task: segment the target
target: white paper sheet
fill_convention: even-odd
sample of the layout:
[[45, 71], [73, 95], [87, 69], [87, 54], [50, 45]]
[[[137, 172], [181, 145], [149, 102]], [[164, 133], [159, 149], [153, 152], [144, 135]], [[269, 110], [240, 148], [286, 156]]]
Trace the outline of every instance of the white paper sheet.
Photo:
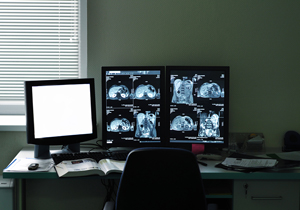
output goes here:
[[230, 167], [234, 167], [251, 168], [270, 168], [275, 166], [277, 162], [277, 160], [275, 159], [250, 159], [232, 158], [227, 158], [221, 163], [224, 165]]

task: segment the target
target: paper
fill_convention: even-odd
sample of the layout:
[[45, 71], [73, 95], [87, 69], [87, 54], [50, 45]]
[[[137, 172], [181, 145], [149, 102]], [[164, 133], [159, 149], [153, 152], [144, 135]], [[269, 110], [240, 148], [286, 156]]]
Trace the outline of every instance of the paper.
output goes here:
[[250, 168], [269, 168], [273, 167], [277, 164], [277, 160], [273, 159], [250, 159], [232, 158], [227, 158], [221, 163], [224, 165], [229, 167], [233, 167]]
[[104, 176], [109, 174], [110, 173], [122, 173], [125, 163], [125, 161], [120, 161], [108, 159], [101, 159], [98, 164], [95, 160], [90, 158], [86, 158], [84, 159], [63, 161], [55, 166], [55, 168], [59, 177], [67, 177], [82, 176], [95, 175]]
[[65, 167], [67, 171], [74, 172], [74, 171], [78, 171], [95, 170], [93, 169], [99, 170], [99, 167], [97, 163], [94, 159], [87, 158], [87, 159], [72, 160], [68, 161], [63, 161], [56, 166], [56, 167], [61, 168]]
[[108, 171], [113, 169], [122, 171], [124, 170], [125, 162], [126, 161], [117, 161], [109, 159], [103, 159], [99, 161], [99, 162], [103, 168], [101, 168], [105, 170], [103, 171]]
[[[27, 158], [17, 158], [19, 159], [15, 159], [2, 171], [7, 172], [38, 172], [49, 171], [54, 165], [54, 163], [52, 159], [45, 159]], [[28, 166], [33, 163], [37, 163], [39, 164], [39, 168], [35, 170], [28, 170]]]
[[263, 144], [264, 143], [264, 139], [262, 138], [263, 137], [257, 136], [253, 138], [248, 140], [247, 143], [250, 144]]
[[300, 151], [295, 151], [291, 152], [284, 152], [271, 154], [267, 154], [265, 155], [273, 158], [279, 157], [278, 158], [286, 160], [300, 161]]

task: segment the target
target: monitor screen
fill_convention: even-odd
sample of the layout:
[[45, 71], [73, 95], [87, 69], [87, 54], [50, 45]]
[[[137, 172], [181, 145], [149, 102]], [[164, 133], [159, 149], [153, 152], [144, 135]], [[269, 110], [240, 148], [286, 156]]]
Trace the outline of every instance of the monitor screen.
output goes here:
[[97, 136], [95, 102], [95, 96], [94, 79], [71, 79], [67, 80], [54, 80], [32, 81], [26, 81], [25, 84], [26, 111], [27, 129], [27, 141], [29, 144], [42, 145], [64, 145], [73, 144], [97, 138]]
[[166, 116], [170, 125], [169, 136], [170, 144], [204, 144], [208, 147], [214, 147], [219, 148], [228, 146], [228, 139], [229, 85], [229, 67], [176, 66], [166, 66], [167, 87], [168, 91], [167, 98], [167, 106], [170, 114]]
[[102, 114], [103, 118], [102, 137], [104, 147], [133, 147], [161, 145], [163, 143], [162, 132], [164, 125], [164, 111], [165, 107], [164, 98], [165, 91], [164, 84], [164, 67], [157, 67], [153, 66], [147, 67], [143, 66], [139, 67], [135, 66], [136, 67], [102, 67], [102, 104], [103, 110]]

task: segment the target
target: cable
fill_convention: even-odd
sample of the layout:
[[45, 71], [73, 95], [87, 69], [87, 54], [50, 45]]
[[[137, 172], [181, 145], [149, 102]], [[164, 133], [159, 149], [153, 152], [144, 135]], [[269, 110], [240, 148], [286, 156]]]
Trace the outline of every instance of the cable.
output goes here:
[[79, 145], [83, 148], [88, 148], [92, 147], [93, 148], [89, 151], [91, 151], [95, 149], [100, 149], [98, 148], [105, 150], [106, 150], [101, 144], [100, 142], [103, 140], [96, 140], [96, 143], [82, 143]]
[[104, 200], [103, 207], [104, 208], [105, 203], [108, 201], [115, 201], [115, 200], [112, 196], [115, 190], [114, 191], [115, 187], [115, 180], [111, 179], [106, 179], [108, 180], [102, 179], [101, 178], [101, 182], [104, 187], [105, 187], [106, 191], [106, 195]]

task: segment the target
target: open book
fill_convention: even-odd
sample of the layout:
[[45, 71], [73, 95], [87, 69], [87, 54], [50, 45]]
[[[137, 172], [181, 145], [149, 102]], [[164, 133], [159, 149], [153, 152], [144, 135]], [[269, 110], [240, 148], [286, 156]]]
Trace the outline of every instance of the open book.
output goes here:
[[126, 161], [121, 161], [109, 159], [102, 159], [97, 163], [94, 159], [88, 158], [84, 159], [74, 160], [63, 161], [55, 166], [55, 168], [59, 177], [68, 177], [81, 176], [96, 175], [103, 176], [107, 175], [111, 173], [122, 173], [124, 168], [125, 162]]

